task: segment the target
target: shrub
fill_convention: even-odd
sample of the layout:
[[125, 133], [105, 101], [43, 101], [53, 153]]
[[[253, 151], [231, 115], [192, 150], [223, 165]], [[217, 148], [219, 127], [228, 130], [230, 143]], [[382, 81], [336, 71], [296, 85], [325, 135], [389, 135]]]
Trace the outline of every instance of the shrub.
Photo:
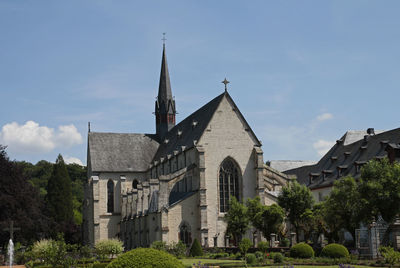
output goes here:
[[246, 255], [247, 252], [252, 245], [252, 244], [250, 240], [251, 239], [245, 238], [239, 243], [239, 249], [242, 254], [242, 255]]
[[393, 248], [389, 247], [380, 247], [379, 250], [380, 254], [384, 257], [385, 262], [391, 265], [392, 267], [395, 263], [399, 263], [400, 261], [400, 252], [394, 250]]
[[277, 252], [278, 253], [275, 253], [273, 257], [274, 263], [282, 263], [284, 259], [284, 257], [281, 253]]
[[260, 251], [256, 251], [255, 254], [257, 258], [263, 258], [265, 254], [264, 252]]
[[303, 242], [290, 247], [290, 256], [296, 258], [310, 258], [314, 256], [314, 251], [311, 246]]
[[321, 256], [332, 258], [347, 258], [349, 257], [349, 253], [346, 247], [345, 247], [342, 245], [333, 243], [326, 246], [322, 249]]
[[169, 245], [168, 253], [169, 253], [173, 255], [178, 258], [182, 258], [186, 255], [186, 251], [187, 249], [185, 244], [181, 241], [180, 241], [177, 243], [173, 242], [173, 243]]
[[246, 255], [246, 262], [249, 264], [255, 264], [257, 261], [257, 256], [256, 258], [255, 254], [250, 253]]
[[164, 241], [154, 241], [151, 245], [150, 247], [154, 249], [165, 251], [169, 250], [168, 249], [167, 243]]
[[163, 251], [158, 250], [151, 248], [137, 248], [121, 255], [107, 265], [107, 268], [140, 268], [144, 267], [161, 268], [184, 268], [184, 265], [175, 257]]
[[54, 241], [52, 240], [43, 239], [34, 243], [31, 251], [32, 253], [32, 258], [35, 260], [44, 260], [46, 259], [46, 255], [49, 250], [50, 246], [51, 248], [51, 243]]
[[121, 241], [117, 239], [111, 239], [107, 240], [102, 240], [95, 244], [95, 250], [96, 254], [101, 258], [99, 259], [105, 259], [111, 255], [111, 258], [123, 252], [123, 250], [124, 250], [122, 241]]
[[65, 242], [62, 234], [57, 234], [57, 240], [41, 240], [37, 242], [33, 245], [32, 250], [33, 259], [38, 260], [36, 259], [42, 260], [46, 264], [55, 267], [59, 265], [67, 265], [71, 263], [72, 259], [67, 256], [67, 246]]
[[189, 256], [194, 257], [199, 256], [203, 256], [203, 251], [201, 246], [198, 240], [196, 239], [198, 238], [195, 238], [190, 249]]
[[264, 253], [268, 250], [269, 246], [268, 242], [264, 241], [262, 241], [258, 243], [257, 247], [260, 251], [264, 252]]
[[283, 247], [289, 247], [290, 243], [289, 239], [287, 238], [282, 238], [280, 241], [280, 246]]

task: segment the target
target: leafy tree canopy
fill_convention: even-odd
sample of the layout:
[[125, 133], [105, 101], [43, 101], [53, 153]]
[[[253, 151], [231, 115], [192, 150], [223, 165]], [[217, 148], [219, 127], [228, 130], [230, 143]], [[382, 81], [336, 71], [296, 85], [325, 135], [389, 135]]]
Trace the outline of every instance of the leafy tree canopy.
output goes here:
[[241, 240], [241, 237], [246, 231], [249, 227], [249, 220], [246, 206], [238, 201], [234, 196], [231, 196], [229, 204], [229, 210], [225, 215], [224, 219], [227, 223], [227, 233], [233, 236], [236, 244]]
[[389, 159], [385, 158], [380, 160], [371, 160], [361, 169], [361, 179], [358, 187], [361, 197], [361, 204], [363, 207], [361, 212], [362, 220], [365, 222], [370, 222], [373, 217], [377, 218], [380, 214], [385, 221], [390, 223], [395, 219], [396, 215], [400, 214], [400, 163], [395, 162], [390, 164]]
[[298, 235], [300, 227], [304, 220], [304, 216], [308, 214], [308, 210], [312, 209], [314, 203], [314, 199], [311, 192], [305, 185], [301, 185], [296, 181], [291, 181], [287, 186], [283, 187], [281, 192], [278, 197], [278, 203], [281, 207], [285, 209], [288, 218], [295, 228]]

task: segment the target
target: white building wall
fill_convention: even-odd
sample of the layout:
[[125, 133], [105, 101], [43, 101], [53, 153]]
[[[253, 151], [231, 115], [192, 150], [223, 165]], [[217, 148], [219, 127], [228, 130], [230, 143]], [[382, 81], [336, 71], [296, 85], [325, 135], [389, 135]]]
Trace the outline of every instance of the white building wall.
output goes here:
[[219, 212], [218, 174], [220, 165], [225, 158], [230, 157], [236, 161], [242, 174], [242, 182], [241, 186], [242, 190], [241, 196], [242, 200], [256, 196], [256, 180], [255, 163], [252, 151], [257, 142], [251, 135], [244, 122], [241, 121], [240, 116], [225, 96], [221, 102], [209, 125], [197, 145], [204, 147], [205, 163], [205, 169], [207, 204], [208, 238], [208, 246], [213, 246], [213, 237], [219, 234], [218, 239], [218, 246], [225, 246], [224, 240], [226, 227], [226, 223], [223, 220], [224, 213]]

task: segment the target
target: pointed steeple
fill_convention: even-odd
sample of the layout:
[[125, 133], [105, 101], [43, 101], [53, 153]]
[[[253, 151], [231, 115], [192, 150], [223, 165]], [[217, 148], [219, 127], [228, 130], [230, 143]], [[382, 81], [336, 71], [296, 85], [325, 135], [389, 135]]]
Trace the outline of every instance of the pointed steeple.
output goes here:
[[167, 62], [165, 48], [165, 42], [163, 48], [161, 68], [159, 85], [158, 96], [155, 104], [156, 126], [156, 133], [159, 137], [161, 141], [171, 128], [175, 126], [175, 116], [176, 118], [175, 102], [173, 99]]

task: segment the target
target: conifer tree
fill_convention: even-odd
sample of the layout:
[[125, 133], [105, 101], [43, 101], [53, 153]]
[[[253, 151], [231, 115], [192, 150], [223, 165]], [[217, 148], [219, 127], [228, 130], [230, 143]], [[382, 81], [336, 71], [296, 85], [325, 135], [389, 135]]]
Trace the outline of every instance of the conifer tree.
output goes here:
[[53, 167], [52, 175], [49, 179], [47, 186], [47, 194], [46, 198], [48, 209], [50, 216], [54, 219], [56, 223], [63, 224], [67, 222], [71, 222], [73, 217], [73, 205], [72, 200], [71, 181], [68, 174], [66, 166], [63, 159], [61, 155], [58, 155], [56, 162]]

